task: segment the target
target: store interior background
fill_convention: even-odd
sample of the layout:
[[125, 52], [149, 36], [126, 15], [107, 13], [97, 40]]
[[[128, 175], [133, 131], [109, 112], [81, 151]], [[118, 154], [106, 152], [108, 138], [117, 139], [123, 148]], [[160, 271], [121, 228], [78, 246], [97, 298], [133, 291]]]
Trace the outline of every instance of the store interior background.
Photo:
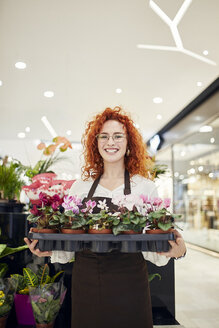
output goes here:
[[[183, 216], [179, 223], [183, 230], [183, 236], [188, 243], [199, 246], [212, 251], [219, 252], [219, 100], [218, 85], [219, 45], [218, 41], [219, 23], [218, 18], [219, 4], [217, 0], [208, 1], [204, 0], [136, 0], [91, 1], [53, 0], [0, 0], [0, 162], [7, 155], [9, 160], [18, 159], [24, 164], [34, 166], [41, 156], [41, 151], [37, 150], [37, 146], [41, 141], [49, 145], [55, 135], [66, 136], [71, 142], [73, 148], [62, 155], [68, 158], [51, 169], [57, 173], [59, 178], [69, 180], [80, 178], [80, 168], [83, 163], [82, 155], [81, 138], [86, 122], [98, 112], [108, 107], [120, 106], [132, 114], [136, 126], [141, 132], [151, 154], [156, 156], [158, 164], [167, 164], [169, 169], [166, 174], [156, 181], [160, 195], [172, 198], [174, 210]], [[194, 105], [192, 110], [161, 134], [164, 141], [159, 151], [150, 148], [150, 139], [165, 127], [190, 104]], [[55, 131], [51, 134], [41, 120], [45, 116]], [[178, 33], [172, 34], [168, 21], [177, 22]], [[14, 65], [18, 62], [26, 63], [26, 69], [17, 69]], [[205, 97], [205, 92], [214, 83], [214, 92]], [[206, 125], [211, 126], [210, 132], [201, 132], [200, 128]], [[55, 94], [51, 97], [43, 96], [45, 91], [51, 91]], [[181, 45], [182, 52], [172, 48]], [[153, 46], [162, 46], [155, 50]], [[163, 45], [170, 48], [162, 49]]]

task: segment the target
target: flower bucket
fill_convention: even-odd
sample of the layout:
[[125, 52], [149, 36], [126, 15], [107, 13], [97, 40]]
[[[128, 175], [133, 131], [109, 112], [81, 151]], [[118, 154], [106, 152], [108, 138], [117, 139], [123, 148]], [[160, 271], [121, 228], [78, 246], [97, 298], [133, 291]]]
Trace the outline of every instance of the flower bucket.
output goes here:
[[19, 325], [35, 325], [35, 321], [34, 318], [31, 304], [29, 295], [26, 295], [16, 294], [14, 299], [16, 315], [17, 319]]

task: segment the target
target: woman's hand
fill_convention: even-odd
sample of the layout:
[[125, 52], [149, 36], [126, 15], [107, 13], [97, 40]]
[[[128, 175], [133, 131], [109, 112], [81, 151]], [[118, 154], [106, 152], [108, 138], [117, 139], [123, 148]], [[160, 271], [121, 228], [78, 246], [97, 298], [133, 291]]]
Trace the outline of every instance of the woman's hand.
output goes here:
[[171, 244], [171, 249], [167, 252], [162, 252], [158, 254], [163, 255], [164, 255], [167, 257], [171, 257], [178, 258], [185, 255], [186, 251], [186, 247], [183, 239], [181, 234], [176, 230], [173, 231], [176, 239], [175, 241], [169, 240], [170, 246]]
[[31, 240], [31, 241], [27, 238], [25, 236], [24, 240], [25, 242], [28, 246], [30, 250], [33, 254], [38, 256], [39, 257], [45, 257], [50, 256], [52, 255], [52, 251], [48, 251], [42, 252], [37, 248], [35, 250], [36, 245], [38, 242], [38, 240]]

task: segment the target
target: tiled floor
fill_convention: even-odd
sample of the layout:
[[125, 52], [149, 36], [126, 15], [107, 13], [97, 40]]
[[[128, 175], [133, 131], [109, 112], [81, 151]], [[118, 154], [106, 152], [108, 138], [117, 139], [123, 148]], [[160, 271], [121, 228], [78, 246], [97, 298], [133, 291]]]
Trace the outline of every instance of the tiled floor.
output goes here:
[[202, 253], [192, 249], [188, 249], [186, 257], [182, 260], [175, 261], [175, 281], [176, 303], [176, 318], [180, 324], [187, 328], [219, 328], [219, 259]]

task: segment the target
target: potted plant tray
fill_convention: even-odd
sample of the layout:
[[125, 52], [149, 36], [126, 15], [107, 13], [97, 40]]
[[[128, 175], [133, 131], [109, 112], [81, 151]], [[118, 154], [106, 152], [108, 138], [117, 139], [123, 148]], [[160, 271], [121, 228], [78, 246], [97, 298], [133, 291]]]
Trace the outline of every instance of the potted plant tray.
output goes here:
[[109, 252], [113, 250], [118, 250], [121, 252], [126, 252], [130, 253], [143, 251], [158, 252], [165, 252], [169, 251], [170, 247], [168, 240], [174, 240], [174, 234], [171, 232], [164, 234], [135, 234], [125, 235], [121, 234], [116, 236], [112, 234], [62, 234], [57, 233], [55, 234], [51, 234], [29, 233], [28, 237], [31, 239], [35, 239], [39, 240], [38, 248], [42, 251], [60, 250], [69, 251], [80, 251], [85, 249], [89, 249], [94, 252]]

